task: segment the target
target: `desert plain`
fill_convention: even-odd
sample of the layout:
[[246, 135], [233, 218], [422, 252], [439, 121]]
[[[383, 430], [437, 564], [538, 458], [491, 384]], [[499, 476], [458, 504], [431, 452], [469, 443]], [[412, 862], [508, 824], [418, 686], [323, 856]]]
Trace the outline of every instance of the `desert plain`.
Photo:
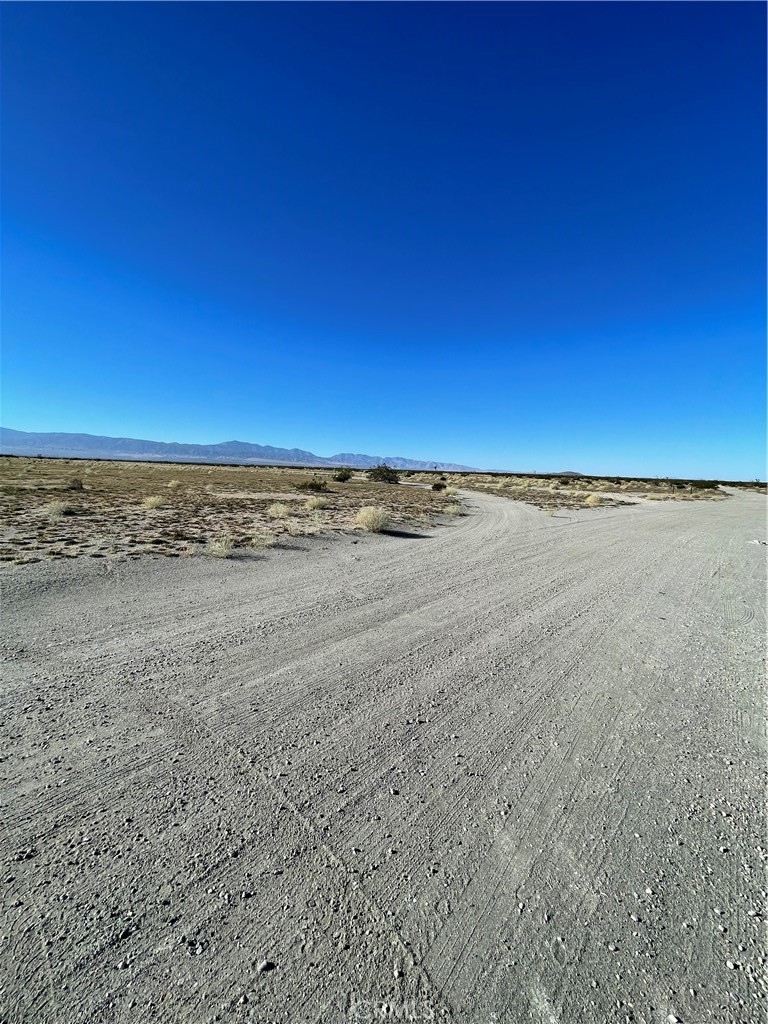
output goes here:
[[[60, 464], [48, 484], [5, 478], [2, 730], [3, 906], [0, 1017], [9, 1024], [250, 1021], [296, 1024], [394, 1020], [484, 1023], [753, 1024], [766, 1019], [765, 494], [734, 489], [679, 501], [661, 485], [600, 491], [594, 503], [577, 483], [560, 484], [561, 500], [519, 500], [514, 482], [445, 494], [418, 487], [328, 483], [337, 496], [315, 518], [287, 469], [245, 495], [242, 474], [210, 469], [163, 466], [139, 471], [167, 475], [123, 488], [131, 522], [114, 516], [115, 492]], [[350, 528], [359, 504], [387, 504], [393, 529], [375, 536]], [[225, 529], [237, 537], [234, 558], [203, 557], [204, 544]], [[42, 510], [66, 488], [77, 511], [54, 516]], [[282, 501], [294, 511], [269, 525], [269, 504]], [[264, 547], [248, 540], [266, 528], [277, 537]], [[171, 496], [152, 509], [145, 497]]]

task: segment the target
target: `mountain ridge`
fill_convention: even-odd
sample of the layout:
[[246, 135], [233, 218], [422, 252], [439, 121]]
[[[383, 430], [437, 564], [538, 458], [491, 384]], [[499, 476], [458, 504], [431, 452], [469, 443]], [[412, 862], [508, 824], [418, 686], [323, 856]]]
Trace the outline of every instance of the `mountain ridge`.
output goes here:
[[383, 463], [398, 469], [434, 469], [452, 471], [468, 471], [474, 468], [447, 462], [417, 460], [396, 456], [373, 456], [357, 453], [340, 453], [333, 456], [323, 457], [299, 448], [284, 448], [235, 440], [209, 444], [151, 441], [151, 440], [81, 433], [20, 431], [0, 426], [0, 454], [39, 455], [54, 457], [120, 459], [146, 461], [191, 461], [211, 463], [239, 462], [257, 465], [274, 464], [314, 467], [344, 467], [365, 469]]

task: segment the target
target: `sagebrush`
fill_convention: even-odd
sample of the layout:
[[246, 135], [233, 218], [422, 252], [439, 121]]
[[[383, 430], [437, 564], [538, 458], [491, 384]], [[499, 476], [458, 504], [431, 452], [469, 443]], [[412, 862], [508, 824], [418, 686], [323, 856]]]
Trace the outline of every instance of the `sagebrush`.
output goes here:
[[371, 506], [360, 508], [355, 518], [355, 522], [356, 526], [369, 532], [380, 532], [388, 526], [389, 520], [386, 512], [383, 508]]

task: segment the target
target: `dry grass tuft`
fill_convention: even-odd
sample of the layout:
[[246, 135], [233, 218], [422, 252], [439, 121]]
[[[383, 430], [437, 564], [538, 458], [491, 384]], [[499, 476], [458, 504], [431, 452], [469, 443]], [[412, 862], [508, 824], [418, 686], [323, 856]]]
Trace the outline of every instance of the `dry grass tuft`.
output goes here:
[[585, 505], [592, 507], [599, 506], [603, 504], [603, 499], [599, 494], [592, 493], [587, 496], [585, 500]]
[[447, 496], [454, 496], [458, 494], [458, 488], [455, 486], [446, 486], [444, 493]]
[[452, 503], [445, 507], [444, 512], [446, 515], [455, 516], [461, 515], [462, 511], [462, 506], [458, 503]]
[[72, 512], [72, 506], [66, 502], [59, 500], [54, 500], [45, 505], [42, 511], [49, 520], [53, 522], [59, 521], [62, 517]]
[[313, 511], [328, 508], [330, 503], [328, 499], [317, 496], [314, 496], [307, 499], [305, 506], [307, 509]]
[[222, 535], [208, 540], [203, 553], [211, 557], [222, 558], [229, 558], [232, 554], [234, 550], [234, 542], [231, 536], [227, 535]]
[[256, 549], [263, 549], [273, 546], [277, 540], [276, 534], [270, 530], [259, 529], [252, 537], [249, 543], [249, 547]]
[[270, 505], [267, 510], [267, 514], [272, 518], [277, 519], [282, 519], [287, 517], [290, 513], [289, 507], [284, 503], [277, 502]]
[[154, 495], [143, 498], [142, 505], [145, 509], [152, 510], [160, 508], [164, 503], [163, 497], [158, 495]]
[[371, 506], [367, 506], [360, 509], [355, 518], [355, 525], [359, 528], [371, 532], [380, 532], [386, 528], [389, 521], [386, 511], [382, 508]]
[[173, 490], [178, 490], [181, 486], [181, 481], [177, 479], [171, 479], [167, 484], [167, 488]]

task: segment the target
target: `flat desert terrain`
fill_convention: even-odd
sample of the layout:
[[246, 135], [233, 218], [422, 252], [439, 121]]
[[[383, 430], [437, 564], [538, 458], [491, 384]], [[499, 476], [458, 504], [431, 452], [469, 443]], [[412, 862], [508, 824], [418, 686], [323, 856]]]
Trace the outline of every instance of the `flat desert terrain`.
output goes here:
[[501, 496], [465, 492], [464, 515], [406, 534], [292, 538], [287, 548], [242, 558], [46, 559], [2, 568], [4, 677], [2, 704], [3, 931], [1, 961], [3, 1022], [46, 1024], [246, 1021], [312, 1024], [396, 1020], [489, 1024], [675, 1024], [765, 1021], [766, 860], [764, 686], [765, 496], [736, 491], [722, 501], [653, 502], [547, 513]]

